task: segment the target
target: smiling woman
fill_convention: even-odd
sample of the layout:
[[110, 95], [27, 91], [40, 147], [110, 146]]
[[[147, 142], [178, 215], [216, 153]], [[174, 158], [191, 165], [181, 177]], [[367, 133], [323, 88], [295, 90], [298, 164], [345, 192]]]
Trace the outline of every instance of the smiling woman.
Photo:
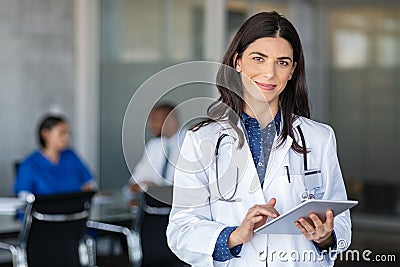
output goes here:
[[[262, 12], [251, 17], [241, 26], [226, 52], [217, 75], [217, 87], [221, 97], [208, 108], [208, 118], [188, 131], [181, 149], [181, 155], [175, 171], [174, 195], [167, 235], [170, 248], [178, 257], [194, 266], [333, 266], [333, 256], [323, 252], [328, 249], [339, 252], [346, 250], [350, 243], [351, 229], [349, 210], [336, 216], [329, 210], [322, 216], [312, 214], [293, 223], [303, 235], [278, 235], [254, 234], [254, 230], [263, 225], [270, 218], [274, 218], [298, 205], [302, 200], [302, 192], [306, 192], [310, 198], [319, 198], [333, 200], [347, 200], [346, 192], [336, 153], [336, 145], [334, 133], [330, 127], [311, 120], [305, 78], [303, 51], [299, 37], [293, 25], [284, 17], [276, 12]], [[282, 262], [271, 257], [278, 251], [295, 251], [299, 253], [312, 251], [319, 255], [320, 262], [304, 259]], [[347, 246], [337, 246], [344, 241]], [[214, 149], [209, 149], [211, 142]]]
[[[293, 51], [289, 42], [282, 38], [278, 37], [264, 37], [257, 40], [249, 45], [247, 49], [243, 53], [242, 57], [236, 59], [236, 70], [246, 77], [243, 82], [251, 81], [256, 84], [262, 94], [251, 94], [251, 90], [252, 86], [245, 84], [246, 90], [244, 92], [244, 106], [243, 111], [253, 117], [257, 116], [251, 107], [257, 107], [266, 101], [271, 109], [272, 114], [276, 114], [279, 108], [279, 94], [285, 89], [287, 82], [291, 79], [297, 63], [293, 63]], [[266, 106], [262, 104], [261, 107]]]

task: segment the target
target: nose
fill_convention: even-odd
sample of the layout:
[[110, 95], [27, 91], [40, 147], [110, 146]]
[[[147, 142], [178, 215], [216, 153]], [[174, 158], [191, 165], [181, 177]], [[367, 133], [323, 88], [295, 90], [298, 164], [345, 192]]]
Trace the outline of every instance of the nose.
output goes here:
[[267, 78], [268, 79], [272, 79], [275, 75], [275, 63], [272, 61], [267, 61], [263, 66], [263, 76]]

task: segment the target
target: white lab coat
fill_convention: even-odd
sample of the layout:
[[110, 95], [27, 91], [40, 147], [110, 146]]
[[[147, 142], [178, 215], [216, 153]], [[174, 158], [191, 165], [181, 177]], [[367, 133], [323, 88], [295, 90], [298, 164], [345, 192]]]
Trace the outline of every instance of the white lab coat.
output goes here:
[[[158, 186], [172, 185], [176, 165], [179, 155], [179, 151], [185, 131], [183, 128], [170, 138], [162, 137], [156, 137], [151, 139], [147, 142], [141, 158], [136, 165], [128, 182], [123, 188], [123, 192], [126, 197], [135, 197], [135, 194], [130, 191], [129, 184], [139, 184], [152, 183]], [[167, 150], [168, 148], [168, 166], [166, 169], [165, 177], [161, 177], [166, 160]]]
[[[213, 261], [212, 255], [218, 236], [224, 227], [240, 225], [250, 207], [256, 204], [264, 204], [274, 196], [277, 200], [275, 208], [281, 214], [301, 203], [301, 195], [304, 191], [303, 176], [303, 156], [291, 150], [292, 140], [289, 136], [283, 145], [276, 147], [279, 142], [275, 137], [274, 147], [269, 159], [263, 188], [262, 189], [247, 141], [241, 149], [237, 148], [238, 141], [236, 132], [225, 125], [213, 123], [195, 132], [189, 131], [185, 137], [175, 174], [173, 206], [167, 231], [168, 243], [171, 249], [179, 258], [193, 266], [237, 266], [266, 267], [266, 260], [269, 266], [332, 266], [334, 262], [327, 255], [318, 257], [320, 255], [312, 242], [302, 235], [256, 235], [248, 242], [244, 244], [238, 258], [223, 262]], [[346, 200], [347, 196], [336, 152], [336, 142], [333, 130], [329, 126], [301, 117], [295, 120], [293, 127], [300, 125], [305, 137], [307, 147], [312, 151], [307, 156], [309, 169], [322, 169], [322, 188], [316, 192], [316, 198]], [[338, 243], [338, 252], [345, 250], [349, 246], [351, 238], [351, 226], [350, 215], [347, 211], [334, 218], [334, 229]], [[216, 182], [214, 150], [218, 137], [223, 133], [230, 134], [220, 143], [218, 165], [220, 192], [228, 199], [235, 189], [236, 166], [239, 170], [239, 183], [234, 199], [238, 198], [242, 201], [232, 202], [221, 201]], [[289, 166], [291, 175], [291, 183], [289, 183], [284, 166]], [[303, 254], [307, 258], [312, 254], [316, 260], [302, 262]], [[296, 140], [301, 144], [297, 131]]]

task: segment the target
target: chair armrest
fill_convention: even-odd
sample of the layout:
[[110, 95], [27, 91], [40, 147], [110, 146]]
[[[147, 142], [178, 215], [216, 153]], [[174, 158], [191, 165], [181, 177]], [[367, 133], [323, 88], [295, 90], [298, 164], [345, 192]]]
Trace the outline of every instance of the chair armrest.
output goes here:
[[139, 233], [135, 231], [131, 231], [129, 228], [121, 226], [106, 223], [91, 221], [87, 221], [85, 225], [89, 228], [123, 234], [126, 238], [128, 247], [128, 254], [130, 263], [134, 264], [135, 266], [141, 262], [142, 258], [142, 253], [140, 237]]

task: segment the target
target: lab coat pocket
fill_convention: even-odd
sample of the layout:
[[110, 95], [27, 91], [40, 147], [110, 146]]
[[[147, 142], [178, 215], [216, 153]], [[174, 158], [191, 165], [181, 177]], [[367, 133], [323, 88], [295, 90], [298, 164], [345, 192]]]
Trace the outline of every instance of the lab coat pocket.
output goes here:
[[243, 218], [243, 213], [246, 214], [248, 205], [244, 204], [249, 202], [250, 196], [244, 193], [247, 188], [245, 180], [239, 178], [239, 169], [234, 164], [233, 166], [220, 173], [218, 179], [217, 178], [209, 184], [210, 198], [211, 212], [214, 220], [229, 225], [239, 225]]
[[278, 212], [282, 213], [288, 210], [301, 203], [302, 195], [305, 190], [303, 182], [303, 175], [297, 175], [291, 174], [289, 179], [288, 175], [283, 175], [278, 178], [279, 185], [275, 193], [275, 197], [277, 198], [277, 204], [276, 208], [279, 208]]
[[230, 226], [240, 225], [243, 219], [243, 218], [247, 211], [243, 205], [244, 204], [240, 201], [231, 201], [217, 200], [212, 203], [211, 204], [211, 215], [214, 221], [217, 221]]
[[312, 198], [316, 199], [320, 199], [323, 198], [323, 197], [325, 190], [323, 186], [323, 180], [322, 176], [321, 169], [313, 169], [305, 171], [304, 181], [305, 189], [310, 190], [308, 191], [312, 194]]

